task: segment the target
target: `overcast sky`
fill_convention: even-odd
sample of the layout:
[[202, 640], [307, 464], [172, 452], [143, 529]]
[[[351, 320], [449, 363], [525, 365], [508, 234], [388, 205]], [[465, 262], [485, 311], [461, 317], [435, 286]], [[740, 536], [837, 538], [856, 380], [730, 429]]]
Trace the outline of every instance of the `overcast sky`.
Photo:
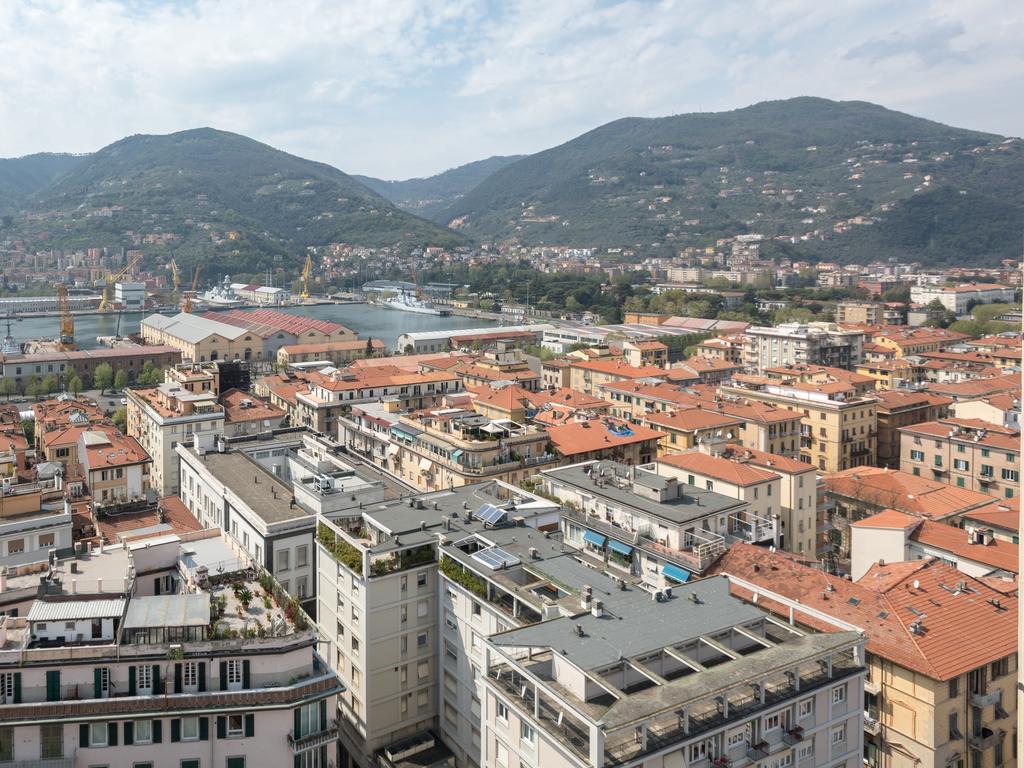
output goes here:
[[1024, 6], [1020, 0], [663, 0], [419, 0], [288, 0], [234, 0], [160, 3], [153, 0], [109, 0], [102, 2], [0, 0], [0, 157], [43, 151], [90, 151], [132, 133], [166, 133], [203, 125], [232, 130], [349, 172], [396, 178], [424, 175], [495, 154], [529, 153], [552, 146], [615, 118], [730, 109], [763, 100], [803, 95], [866, 100], [954, 125], [1016, 136], [1024, 134]]

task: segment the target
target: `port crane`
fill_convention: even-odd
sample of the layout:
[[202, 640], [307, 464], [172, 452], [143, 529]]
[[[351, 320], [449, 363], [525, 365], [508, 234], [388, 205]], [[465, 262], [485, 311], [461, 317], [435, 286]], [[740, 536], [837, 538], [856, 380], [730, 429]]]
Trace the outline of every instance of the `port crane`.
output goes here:
[[168, 265], [172, 274], [173, 292], [176, 296], [180, 290], [180, 271], [175, 259], [172, 259]]
[[142, 255], [134, 255], [126, 266], [116, 273], [108, 273], [105, 279], [105, 284], [103, 288], [102, 299], [98, 309], [101, 312], [107, 312], [112, 308], [114, 288], [115, 284], [136, 267], [141, 260]]
[[302, 290], [300, 296], [301, 300], [307, 300], [309, 297], [309, 283], [310, 275], [313, 267], [312, 256], [308, 254], [301, 274], [302, 284]]
[[197, 265], [195, 268], [190, 290], [186, 292], [183, 296], [181, 307], [182, 311], [186, 313], [191, 313], [193, 308], [193, 299], [196, 293], [198, 280], [201, 270], [201, 265]]
[[59, 332], [58, 345], [60, 350], [64, 351], [75, 350], [76, 346], [74, 339], [74, 319], [72, 314], [71, 314], [67, 288], [64, 284], [57, 284], [57, 301], [60, 321], [59, 322]]

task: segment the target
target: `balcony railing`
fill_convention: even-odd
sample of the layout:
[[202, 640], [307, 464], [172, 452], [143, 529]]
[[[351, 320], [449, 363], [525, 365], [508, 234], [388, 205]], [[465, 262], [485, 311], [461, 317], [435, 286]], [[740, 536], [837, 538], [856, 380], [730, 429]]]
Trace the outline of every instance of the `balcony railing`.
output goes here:
[[61, 758], [7, 761], [0, 761], [0, 767], [5, 768], [74, 768], [75, 762], [74, 752], [72, 749], [72, 755]]
[[877, 716], [873, 716], [869, 711], [865, 710], [864, 713], [864, 731], [873, 735], [877, 735], [880, 730], [880, 722]]
[[981, 727], [970, 737], [969, 741], [971, 748], [978, 750], [985, 750], [990, 748], [1003, 739], [1004, 732], [1000, 730], [995, 730], [985, 727]]
[[293, 753], [301, 752], [334, 742], [338, 737], [338, 720], [331, 720], [322, 730], [304, 735], [296, 739], [293, 732], [289, 732], [287, 736], [288, 742], [292, 749]]
[[971, 700], [972, 706], [982, 708], [992, 705], [1000, 701], [1002, 697], [1000, 689], [995, 689], [986, 693], [971, 693]]

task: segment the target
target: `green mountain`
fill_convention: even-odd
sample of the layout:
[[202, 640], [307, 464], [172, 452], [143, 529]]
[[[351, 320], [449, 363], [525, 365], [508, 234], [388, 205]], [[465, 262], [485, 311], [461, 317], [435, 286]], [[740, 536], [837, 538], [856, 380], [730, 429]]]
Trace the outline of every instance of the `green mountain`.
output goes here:
[[862, 102], [839, 102], [805, 97], [764, 103], [725, 113], [690, 114], [654, 119], [625, 118], [600, 127], [559, 146], [521, 159], [495, 172], [432, 218], [477, 240], [504, 240], [529, 244], [640, 246], [673, 252], [683, 247], [713, 244], [716, 238], [745, 232], [786, 239], [790, 252], [856, 261], [894, 255], [935, 263], [987, 262], [1019, 257], [1021, 220], [1024, 215], [1024, 145], [1021, 141], [947, 126]]
[[204, 128], [167, 135], [134, 135], [101, 149], [25, 200], [25, 213], [15, 214], [6, 232], [0, 229], [0, 240], [10, 233], [53, 247], [121, 246], [142, 248], [148, 259], [159, 260], [173, 254], [181, 265], [202, 262], [210, 273], [255, 273], [274, 265], [292, 267], [305, 258], [306, 247], [338, 242], [366, 246], [410, 245], [451, 245], [463, 242], [462, 236], [401, 210], [346, 174], [328, 165], [299, 158], [240, 135]]
[[522, 155], [495, 156], [456, 167], [430, 177], [409, 179], [400, 181], [390, 181], [364, 176], [353, 176], [360, 182], [405, 210], [428, 218], [432, 217], [452, 204], [495, 172], [521, 159]]
[[43, 188], [82, 162], [85, 156], [79, 155], [52, 153], [39, 153], [16, 158], [0, 159], [0, 212], [4, 212], [15, 208], [24, 202], [27, 197]]

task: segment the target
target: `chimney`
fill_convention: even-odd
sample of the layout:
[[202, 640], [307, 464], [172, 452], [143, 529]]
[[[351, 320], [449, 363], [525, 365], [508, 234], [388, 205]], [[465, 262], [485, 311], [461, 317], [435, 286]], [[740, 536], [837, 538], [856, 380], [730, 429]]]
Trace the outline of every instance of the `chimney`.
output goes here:
[[97, 593], [101, 593], [103, 590], [103, 583], [101, 578], [97, 578], [96, 583], [96, 589]]
[[589, 609], [592, 599], [592, 587], [589, 585], [583, 585], [581, 591], [581, 607], [585, 609]]
[[77, 579], [70, 579], [70, 586], [69, 590], [72, 595], [77, 594]]
[[591, 611], [592, 616], [596, 618], [601, 618], [603, 615], [603, 601], [599, 600], [594, 600], [592, 604]]

